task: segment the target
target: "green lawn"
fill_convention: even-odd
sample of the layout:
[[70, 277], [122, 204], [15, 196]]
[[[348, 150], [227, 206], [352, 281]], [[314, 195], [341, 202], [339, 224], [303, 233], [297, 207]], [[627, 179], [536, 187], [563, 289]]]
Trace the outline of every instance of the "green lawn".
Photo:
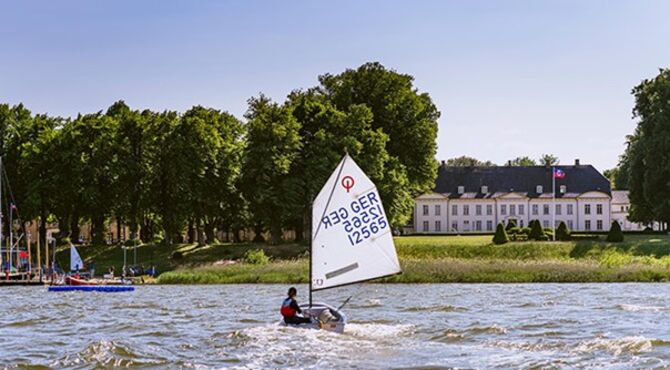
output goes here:
[[[402, 283], [435, 282], [542, 282], [549, 281], [568, 282], [591, 281], [670, 281], [670, 235], [626, 235], [624, 243], [607, 243], [603, 234], [596, 240], [584, 240], [565, 242], [512, 242], [502, 245], [492, 245], [490, 235], [472, 236], [408, 236], [394, 238], [404, 274], [384, 281]], [[153, 264], [162, 273], [159, 283], [292, 283], [307, 282], [308, 266], [306, 245], [286, 244], [275, 246], [263, 244], [223, 244], [211, 246], [179, 245], [167, 247], [148, 244], [137, 248], [137, 262], [147, 267]], [[99, 272], [113, 265], [119, 272], [123, 262], [123, 252], [119, 247], [97, 246], [79, 247], [81, 256], [88, 262], [94, 261]], [[262, 249], [273, 261], [265, 266], [242, 263], [226, 266], [217, 265], [216, 262], [226, 260], [241, 260], [246, 252], [255, 249]], [[70, 259], [66, 248], [62, 248], [57, 257], [62, 265]], [[129, 264], [133, 261], [132, 249], [127, 251]], [[171, 258], [176, 251], [184, 256], [180, 259]]]

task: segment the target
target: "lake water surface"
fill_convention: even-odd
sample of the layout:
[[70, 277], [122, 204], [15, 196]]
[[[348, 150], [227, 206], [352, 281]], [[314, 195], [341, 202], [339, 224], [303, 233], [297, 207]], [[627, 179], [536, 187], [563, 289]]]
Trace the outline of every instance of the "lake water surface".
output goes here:
[[[670, 368], [670, 284], [532, 284], [508, 285], [450, 284], [394, 285], [363, 284], [315, 294], [315, 299], [337, 305], [349, 296], [354, 295], [345, 310], [351, 320], [343, 335], [278, 326], [278, 309], [288, 285], [142, 286], [132, 293], [48, 292], [42, 287], [4, 288], [0, 289], [0, 367], [93, 368], [121, 367], [142, 368], [365, 368], [597, 368]], [[298, 286], [300, 301], [307, 299], [306, 286]]]

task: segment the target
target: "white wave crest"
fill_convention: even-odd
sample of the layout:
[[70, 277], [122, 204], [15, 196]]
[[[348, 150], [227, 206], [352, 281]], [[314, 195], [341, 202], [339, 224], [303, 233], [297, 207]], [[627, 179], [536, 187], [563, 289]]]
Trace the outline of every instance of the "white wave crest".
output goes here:
[[641, 336], [626, 336], [626, 337], [610, 339], [602, 338], [582, 342], [576, 347], [575, 351], [585, 353], [589, 353], [597, 351], [605, 351], [617, 356], [624, 354], [636, 354], [651, 351], [653, 347], [652, 339]]

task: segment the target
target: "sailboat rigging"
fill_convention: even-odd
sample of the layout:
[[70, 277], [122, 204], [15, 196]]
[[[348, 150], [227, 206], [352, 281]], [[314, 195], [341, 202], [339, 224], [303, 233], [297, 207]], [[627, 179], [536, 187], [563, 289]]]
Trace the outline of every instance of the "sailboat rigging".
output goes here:
[[350, 156], [346, 154], [326, 182], [312, 204], [310, 247], [310, 267], [309, 304], [302, 307], [308, 316], [319, 319], [314, 324], [299, 325], [303, 327], [317, 327], [338, 332], [343, 332], [347, 317], [338, 309], [323, 303], [312, 302], [312, 292], [345, 286], [401, 273], [401, 269], [397, 256], [389, 223], [376, 186]]

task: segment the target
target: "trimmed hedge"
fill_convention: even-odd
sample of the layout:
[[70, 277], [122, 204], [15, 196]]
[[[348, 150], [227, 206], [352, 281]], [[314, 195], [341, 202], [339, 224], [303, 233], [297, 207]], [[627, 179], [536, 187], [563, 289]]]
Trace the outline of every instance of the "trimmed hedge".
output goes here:
[[508, 236], [506, 232], [505, 228], [502, 223], [499, 223], [496, 228], [496, 232], [493, 238], [493, 243], [497, 245], [506, 244], [509, 240]]
[[623, 242], [624, 238], [624, 236], [619, 223], [617, 221], [613, 221], [609, 232], [606, 239], [607, 242]]

